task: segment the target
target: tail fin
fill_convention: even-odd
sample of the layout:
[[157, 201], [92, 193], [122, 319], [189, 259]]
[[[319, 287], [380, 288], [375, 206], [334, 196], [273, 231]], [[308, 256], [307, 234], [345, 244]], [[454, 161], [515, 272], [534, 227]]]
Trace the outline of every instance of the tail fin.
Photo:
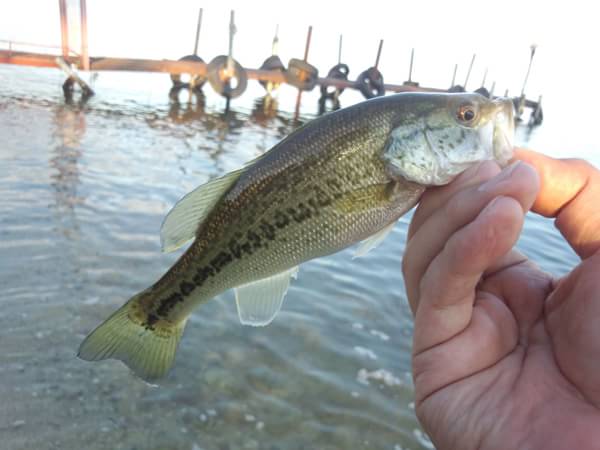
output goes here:
[[186, 321], [172, 326], [163, 326], [151, 329], [133, 320], [129, 313], [137, 296], [135, 296], [119, 309], [104, 322], [88, 335], [79, 348], [78, 357], [88, 361], [97, 361], [111, 358], [120, 360], [124, 363], [138, 376], [146, 381], [150, 381], [164, 376], [172, 366], [178, 344], [182, 335]]

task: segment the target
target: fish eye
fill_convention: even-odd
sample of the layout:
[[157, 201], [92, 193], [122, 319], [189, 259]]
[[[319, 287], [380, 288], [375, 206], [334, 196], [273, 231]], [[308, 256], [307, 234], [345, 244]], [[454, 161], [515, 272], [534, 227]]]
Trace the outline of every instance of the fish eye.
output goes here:
[[457, 111], [457, 117], [458, 121], [464, 124], [469, 124], [473, 122], [477, 117], [477, 110], [475, 106], [471, 104], [464, 104], [459, 107]]

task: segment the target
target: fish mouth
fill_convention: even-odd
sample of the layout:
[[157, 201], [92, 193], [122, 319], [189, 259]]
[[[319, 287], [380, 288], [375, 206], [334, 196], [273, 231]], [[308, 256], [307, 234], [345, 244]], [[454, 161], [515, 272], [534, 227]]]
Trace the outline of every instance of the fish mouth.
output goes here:
[[493, 147], [494, 158], [501, 166], [505, 166], [513, 156], [514, 140], [514, 130], [515, 126], [514, 119], [514, 108], [513, 103], [510, 99], [504, 98], [500, 98], [493, 101], [496, 108], [496, 112], [494, 120]]

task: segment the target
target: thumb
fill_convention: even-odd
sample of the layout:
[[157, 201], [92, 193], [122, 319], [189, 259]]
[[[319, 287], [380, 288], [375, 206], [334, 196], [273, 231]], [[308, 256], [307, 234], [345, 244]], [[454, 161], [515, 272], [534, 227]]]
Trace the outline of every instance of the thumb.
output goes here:
[[600, 249], [600, 208], [597, 203], [600, 196], [600, 171], [586, 161], [573, 159], [554, 159], [533, 151], [522, 149], [516, 149], [515, 158], [525, 161], [535, 167], [540, 177], [540, 192], [531, 210], [544, 216], [556, 218], [555, 225], [578, 255], [583, 259], [589, 257]]

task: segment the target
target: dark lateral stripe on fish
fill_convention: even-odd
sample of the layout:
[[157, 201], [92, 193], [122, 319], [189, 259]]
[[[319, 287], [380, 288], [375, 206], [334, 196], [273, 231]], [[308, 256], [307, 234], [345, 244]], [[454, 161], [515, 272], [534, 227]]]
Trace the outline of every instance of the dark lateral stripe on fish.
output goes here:
[[[156, 315], [160, 318], [166, 318], [172, 308], [189, 296], [197, 287], [201, 287], [208, 278], [217, 274], [227, 265], [235, 259], [241, 259], [244, 253], [249, 255], [262, 246], [262, 238], [251, 230], [246, 233], [247, 241], [240, 243], [233, 239], [229, 240], [228, 251], [221, 251], [210, 262], [210, 266], [199, 268], [192, 283], [185, 281], [181, 283], [179, 292], [175, 292], [159, 300]], [[312, 217], [313, 212], [318, 213], [319, 209], [330, 205], [333, 200], [322, 188], [316, 186], [314, 190], [316, 196], [307, 201], [311, 208], [307, 207], [303, 202], [299, 202], [295, 208], [290, 207], [285, 211], [277, 210], [274, 215], [274, 220], [272, 224], [263, 219], [259, 226], [263, 238], [271, 241], [276, 239], [276, 229], [283, 229], [291, 223], [290, 218], [299, 224]], [[336, 180], [327, 180], [327, 185], [338, 189], [342, 188]], [[333, 199], [341, 197], [342, 193], [334, 193]], [[152, 325], [149, 314], [148, 323]]]

